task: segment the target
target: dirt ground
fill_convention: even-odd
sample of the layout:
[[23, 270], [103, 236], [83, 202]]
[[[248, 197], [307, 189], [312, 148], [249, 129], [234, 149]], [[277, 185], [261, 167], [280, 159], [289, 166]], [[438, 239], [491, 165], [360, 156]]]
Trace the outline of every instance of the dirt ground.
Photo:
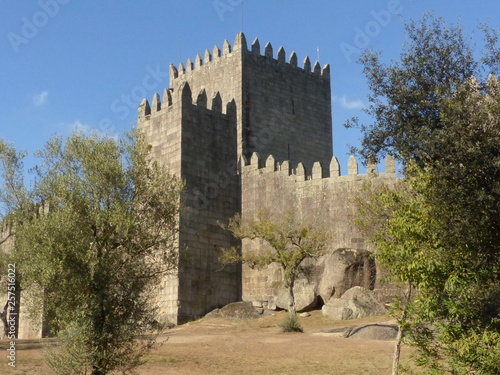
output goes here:
[[[203, 319], [173, 328], [159, 338], [160, 346], [146, 357], [147, 363], [138, 369], [139, 374], [144, 375], [172, 374], [177, 375], [271, 374], [275, 375], [288, 374], [319, 375], [327, 374], [344, 375], [357, 375], [362, 374], [381, 375], [390, 373], [394, 343], [390, 341], [376, 341], [343, 338], [340, 332], [350, 327], [373, 323], [387, 323], [391, 321], [386, 317], [375, 317], [349, 321], [333, 321], [322, 316], [321, 311], [314, 311], [311, 317], [299, 319], [305, 333], [281, 334], [278, 324], [283, 319], [285, 312], [253, 320]], [[42, 358], [41, 343], [36, 340], [18, 340], [16, 344], [16, 369], [7, 365], [8, 361], [5, 354], [0, 357], [0, 374], [48, 374]], [[7, 353], [8, 341], [0, 341], [0, 352]], [[403, 357], [407, 357], [410, 350], [403, 348]]]

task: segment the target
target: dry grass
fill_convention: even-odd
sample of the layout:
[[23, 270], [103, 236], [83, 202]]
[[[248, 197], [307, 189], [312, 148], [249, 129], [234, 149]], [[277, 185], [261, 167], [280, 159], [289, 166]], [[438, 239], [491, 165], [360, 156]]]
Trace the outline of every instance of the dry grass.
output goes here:
[[[344, 339], [338, 331], [348, 327], [372, 323], [386, 323], [390, 319], [386, 317], [367, 318], [354, 321], [333, 321], [323, 317], [320, 311], [315, 311], [310, 318], [300, 318], [300, 323], [304, 329], [304, 333], [280, 333], [279, 323], [284, 317], [284, 312], [271, 316], [253, 320], [203, 319], [171, 329], [158, 339], [164, 343], [146, 357], [147, 363], [138, 370], [141, 375], [156, 375], [168, 373], [178, 375], [199, 374], [207, 375], [242, 374], [292, 374], [318, 375], [328, 374], [345, 375], [349, 374], [356, 375], [363, 374], [380, 375], [390, 373], [394, 343], [390, 341], [379, 341]], [[16, 374], [49, 374], [43, 362], [40, 342], [35, 340], [19, 340], [16, 346], [17, 354], [15, 370], [7, 365], [7, 356], [0, 357], [0, 373], [5, 375]], [[8, 341], [0, 341], [0, 350], [5, 353]], [[405, 348], [404, 355], [409, 352]]]

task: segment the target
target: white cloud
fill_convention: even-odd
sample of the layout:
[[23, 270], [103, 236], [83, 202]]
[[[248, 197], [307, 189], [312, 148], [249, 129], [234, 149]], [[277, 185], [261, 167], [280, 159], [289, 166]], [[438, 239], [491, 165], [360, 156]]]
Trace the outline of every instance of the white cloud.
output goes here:
[[342, 97], [334, 96], [332, 98], [333, 101], [337, 103], [343, 108], [353, 110], [360, 110], [364, 108], [364, 104], [362, 100], [358, 99], [354, 99], [352, 100], [348, 99], [344, 94]]
[[34, 105], [39, 107], [44, 105], [47, 103], [48, 99], [48, 91], [45, 90], [41, 92], [34, 95], [32, 99]]

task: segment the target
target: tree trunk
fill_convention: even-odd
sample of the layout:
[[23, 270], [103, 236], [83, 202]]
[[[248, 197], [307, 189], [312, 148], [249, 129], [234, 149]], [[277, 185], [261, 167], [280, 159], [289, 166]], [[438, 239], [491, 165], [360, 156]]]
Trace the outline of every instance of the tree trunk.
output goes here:
[[402, 339], [403, 335], [403, 331], [402, 327], [398, 327], [398, 333], [396, 338], [394, 355], [393, 358], [393, 362], [392, 375], [398, 375], [399, 373], [399, 369], [400, 355]]
[[290, 315], [292, 317], [296, 315], [295, 300], [293, 288], [294, 288], [294, 280], [292, 280], [289, 285], [288, 289], [289, 295], [289, 306], [288, 311]]
[[394, 355], [393, 358], [393, 364], [392, 375], [399, 375], [399, 367], [401, 347], [403, 335], [403, 329], [401, 325], [405, 323], [407, 315], [408, 309], [408, 305], [410, 302], [412, 291], [412, 287], [410, 283], [404, 295], [403, 307], [403, 311], [400, 319], [400, 323], [398, 326], [398, 333], [396, 338]]

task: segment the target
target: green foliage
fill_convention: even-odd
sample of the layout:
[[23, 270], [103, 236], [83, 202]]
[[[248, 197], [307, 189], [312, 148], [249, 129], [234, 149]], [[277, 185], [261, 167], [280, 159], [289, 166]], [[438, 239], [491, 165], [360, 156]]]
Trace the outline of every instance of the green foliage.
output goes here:
[[27, 154], [23, 152], [19, 152], [12, 146], [0, 140], [0, 219], [4, 224], [11, 223], [25, 219], [20, 215], [26, 215], [29, 210], [33, 208], [33, 203], [30, 199], [29, 194], [24, 184], [23, 167], [23, 159]]
[[[476, 214], [484, 216], [484, 212], [462, 210], [460, 206], [452, 208], [445, 201], [440, 205], [434, 205], [437, 196], [434, 190], [437, 179], [432, 170], [425, 172], [410, 168], [411, 176], [396, 190], [379, 189], [371, 199], [390, 213], [381, 227], [373, 232], [371, 238], [377, 249], [377, 261], [391, 271], [390, 279], [396, 282], [404, 283], [418, 291], [413, 299], [397, 306], [395, 313], [410, 343], [420, 348], [416, 363], [427, 367], [430, 373], [443, 374], [453, 370], [455, 374], [479, 373], [484, 374], [496, 374], [500, 369], [498, 360], [500, 323], [500, 274], [499, 247], [491, 242], [485, 248], [481, 243], [485, 238], [470, 237], [475, 233], [468, 226], [475, 223], [471, 220]], [[451, 195], [448, 199], [456, 198], [454, 189], [449, 188], [441, 193], [441, 200], [446, 195]], [[476, 235], [494, 237], [495, 228], [491, 226], [489, 235], [482, 229]], [[372, 203], [364, 201], [365, 206]]]
[[49, 367], [53, 374], [82, 375], [88, 374], [87, 365], [91, 360], [89, 353], [85, 349], [85, 337], [84, 330], [77, 323], [69, 324], [64, 331], [59, 332], [57, 344], [46, 344], [44, 351], [44, 356]]
[[220, 258], [222, 264], [227, 264], [237, 262], [242, 262], [252, 267], [261, 268], [276, 262], [282, 269], [284, 287], [288, 288], [290, 299], [289, 313], [295, 316], [295, 305], [293, 291], [293, 287], [298, 276], [302, 274], [307, 275], [310, 270], [302, 265], [303, 261], [307, 258], [316, 259], [325, 253], [330, 237], [330, 233], [322, 228], [320, 224], [300, 223], [293, 211], [289, 212], [280, 218], [273, 218], [268, 212], [260, 211], [255, 217], [243, 222], [239, 214], [229, 220], [229, 224], [225, 228], [233, 233], [236, 238], [240, 239], [261, 240], [268, 246], [262, 246], [259, 252], [248, 252], [241, 254], [240, 250], [235, 248], [229, 249], [224, 249]]
[[222, 263], [229, 263], [237, 261], [242, 261], [252, 267], [261, 268], [272, 263], [277, 263], [281, 266], [284, 273], [284, 283], [287, 288], [302, 269], [301, 265], [304, 259], [309, 258], [315, 259], [324, 254], [331, 235], [319, 226], [308, 223], [300, 223], [293, 212], [289, 212], [280, 219], [272, 218], [268, 212], [260, 211], [254, 219], [244, 222], [238, 214], [230, 220], [226, 229], [232, 232], [237, 239], [261, 239], [270, 246], [259, 252], [241, 255], [237, 249], [224, 250], [221, 259]]
[[[24, 183], [23, 168], [23, 159], [26, 153], [16, 151], [14, 147], [0, 140], [0, 288], [5, 291], [7, 287], [7, 276], [8, 264], [14, 263], [13, 256], [14, 236], [16, 228], [25, 222], [31, 220], [35, 215], [37, 208], [31, 200], [30, 194], [25, 187]], [[8, 337], [9, 327], [7, 319], [8, 302], [6, 297], [5, 304], [3, 301], [0, 306], [0, 319], [3, 324], [3, 335]], [[19, 298], [19, 283], [22, 275], [16, 274], [16, 299]]]
[[[23, 160], [26, 155], [24, 152], [19, 152], [12, 146], [0, 139], [0, 250], [0, 269], [10, 261], [13, 237], [16, 228], [34, 217], [38, 208], [34, 203], [31, 192], [26, 189], [24, 182]], [[6, 274], [2, 271], [2, 275]]]
[[[43, 211], [17, 228], [15, 246], [23, 287], [30, 295], [34, 312], [43, 304], [45, 314], [52, 326], [53, 333], [61, 335], [63, 348], [49, 358], [55, 369], [68, 363], [68, 356], [74, 359], [73, 373], [105, 374], [117, 371], [129, 374], [154, 342], [154, 334], [143, 340], [135, 340], [138, 335], [157, 332], [162, 327], [157, 321], [154, 292], [162, 277], [177, 268], [177, 254], [175, 246], [182, 183], [159, 166], [148, 160], [147, 147], [140, 135], [133, 133], [126, 139], [118, 142], [110, 138], [74, 133], [69, 139], [53, 138], [39, 154], [43, 162], [37, 169], [38, 179], [34, 189], [34, 198], [44, 203]], [[57, 370], [65, 375], [67, 370]]]
[[297, 315], [295, 313], [294, 315], [286, 314], [286, 315], [283, 320], [279, 325], [282, 331], [282, 332], [287, 333], [295, 332], [296, 333], [302, 333], [303, 329], [299, 323]]
[[417, 362], [433, 374], [499, 374], [500, 290], [500, 96], [500, 86], [496, 77], [480, 78], [483, 70], [498, 71], [500, 60], [497, 31], [482, 27], [486, 39], [485, 54], [479, 62], [474, 59], [474, 51], [469, 40], [458, 26], [448, 27], [443, 20], [428, 14], [420, 21], [407, 24], [408, 42], [399, 61], [388, 66], [381, 63], [379, 55], [369, 51], [361, 58], [372, 92], [368, 113], [374, 117], [375, 124], [363, 127], [363, 155], [369, 159], [391, 151], [405, 164], [405, 179], [395, 190], [381, 189], [358, 199], [360, 229], [369, 235], [378, 250], [377, 260], [391, 271], [391, 278], [415, 291], [413, 298], [400, 305], [399, 315], [408, 317], [399, 320], [409, 340], [420, 349]]
[[411, 160], [421, 167], [429, 159], [438, 159], [442, 153], [437, 136], [446, 130], [441, 117], [441, 101], [454, 95], [460, 86], [471, 76], [479, 77], [482, 71], [488, 69], [495, 72], [500, 62], [500, 51], [497, 45], [498, 38], [495, 31], [483, 26], [486, 40], [484, 58], [479, 62], [474, 59], [475, 52], [470, 39], [459, 25], [447, 26], [444, 20], [428, 13], [419, 22], [411, 21], [406, 24], [407, 42], [398, 62], [392, 62], [388, 65], [381, 62], [381, 54], [371, 51], [365, 52], [360, 59], [371, 90], [369, 98], [370, 106], [366, 112], [375, 120], [373, 124], [360, 124], [356, 118], [346, 123], [346, 127], [360, 127], [363, 136], [361, 149], [353, 149], [367, 159], [382, 156], [390, 152], [405, 164]]

